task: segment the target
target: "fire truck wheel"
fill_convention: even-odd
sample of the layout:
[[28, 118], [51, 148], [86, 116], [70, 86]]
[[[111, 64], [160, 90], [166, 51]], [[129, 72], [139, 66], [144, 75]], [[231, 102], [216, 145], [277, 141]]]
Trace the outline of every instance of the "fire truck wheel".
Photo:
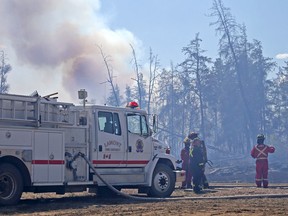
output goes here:
[[0, 165], [0, 204], [3, 205], [13, 205], [17, 203], [20, 199], [22, 194], [23, 188], [23, 181], [20, 173], [18, 169], [13, 165], [6, 163]]
[[175, 176], [172, 169], [166, 165], [164, 164], [158, 164], [155, 169], [153, 173], [152, 185], [150, 189], [148, 191], [147, 195], [153, 197], [169, 197], [172, 193], [174, 191], [175, 185]]

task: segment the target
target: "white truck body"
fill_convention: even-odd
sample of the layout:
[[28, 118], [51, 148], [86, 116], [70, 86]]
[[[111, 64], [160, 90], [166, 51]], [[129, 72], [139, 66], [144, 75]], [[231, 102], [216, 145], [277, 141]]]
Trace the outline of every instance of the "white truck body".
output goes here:
[[97, 177], [84, 158], [78, 156], [79, 152], [86, 155], [93, 166], [105, 181], [117, 188], [138, 188], [139, 192], [144, 192], [151, 196], [164, 197], [170, 196], [174, 189], [176, 181], [181, 181], [183, 174], [176, 171], [176, 159], [168, 153], [170, 147], [153, 138], [149, 126], [146, 112], [139, 109], [102, 106], [78, 106], [68, 103], [62, 103], [50, 97], [12, 95], [8, 94], [0, 94], [0, 204], [8, 205], [17, 203], [21, 196], [22, 192], [53, 192], [60, 193], [84, 191], [88, 189], [99, 194], [104, 190], [106, 185]]

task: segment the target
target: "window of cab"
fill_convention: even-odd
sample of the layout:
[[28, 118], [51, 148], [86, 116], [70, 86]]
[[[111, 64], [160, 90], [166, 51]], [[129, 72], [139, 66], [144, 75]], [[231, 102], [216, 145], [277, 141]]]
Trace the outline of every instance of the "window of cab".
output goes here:
[[103, 111], [99, 111], [98, 114], [98, 124], [99, 130], [104, 132], [107, 133], [118, 135], [121, 135], [121, 128], [120, 124], [119, 117], [118, 113], [107, 112]]
[[127, 115], [128, 131], [131, 133], [139, 134], [140, 135], [146, 136], [150, 133], [148, 133], [148, 128], [146, 118], [144, 115], [134, 114], [129, 114]]

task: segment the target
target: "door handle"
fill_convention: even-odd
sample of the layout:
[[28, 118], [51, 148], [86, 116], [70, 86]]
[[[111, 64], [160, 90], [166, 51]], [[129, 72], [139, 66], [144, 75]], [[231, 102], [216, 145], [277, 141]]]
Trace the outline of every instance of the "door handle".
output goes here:
[[102, 145], [99, 145], [99, 152], [102, 152]]
[[128, 149], [129, 152], [132, 152], [132, 146], [129, 146]]

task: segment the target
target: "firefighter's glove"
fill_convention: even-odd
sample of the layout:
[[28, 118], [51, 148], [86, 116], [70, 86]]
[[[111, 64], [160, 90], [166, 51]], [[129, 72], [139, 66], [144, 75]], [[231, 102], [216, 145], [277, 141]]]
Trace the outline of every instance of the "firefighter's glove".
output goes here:
[[201, 167], [204, 167], [204, 163], [199, 163], [200, 168]]

